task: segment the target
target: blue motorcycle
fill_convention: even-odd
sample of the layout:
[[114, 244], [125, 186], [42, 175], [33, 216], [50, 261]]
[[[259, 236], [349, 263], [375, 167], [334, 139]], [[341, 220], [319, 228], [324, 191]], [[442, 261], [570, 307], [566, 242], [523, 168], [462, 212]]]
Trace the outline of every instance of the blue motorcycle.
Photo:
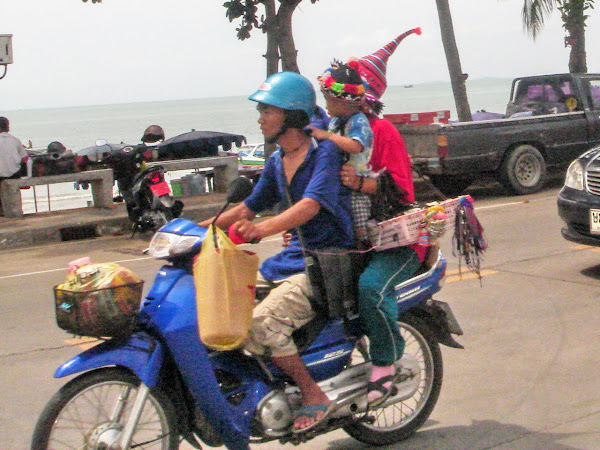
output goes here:
[[[191, 259], [200, 251], [207, 230], [181, 217], [162, 227], [150, 242], [149, 255], [169, 262], [161, 268], [141, 306], [134, 332], [126, 337], [109, 339], [69, 360], [57, 369], [54, 376], [58, 378], [79, 374], [60, 389], [47, 404], [36, 425], [32, 441], [32, 449], [84, 448], [89, 449], [112, 449], [147, 448], [176, 449], [184, 438], [195, 448], [202, 448], [199, 440], [210, 446], [224, 445], [230, 449], [248, 449], [249, 445], [278, 440], [282, 443], [300, 444], [322, 434], [341, 428], [356, 440], [372, 445], [389, 445], [409, 437], [424, 424], [435, 406], [442, 386], [443, 368], [440, 344], [462, 349], [452, 336], [463, 332], [448, 305], [431, 297], [441, 289], [447, 263], [439, 250], [435, 249], [428, 262], [414, 278], [396, 286], [399, 311], [398, 322], [407, 345], [396, 369], [402, 374], [393, 395], [377, 409], [370, 409], [367, 403], [367, 383], [371, 368], [366, 337], [361, 333], [358, 316], [329, 319], [321, 316], [295, 332], [294, 338], [310, 373], [335, 405], [318, 425], [306, 431], [292, 430], [295, 411], [301, 406], [298, 390], [268, 359], [252, 355], [240, 349], [226, 352], [210, 351], [199, 339]], [[233, 188], [228, 195], [228, 202], [240, 202], [247, 193]]]

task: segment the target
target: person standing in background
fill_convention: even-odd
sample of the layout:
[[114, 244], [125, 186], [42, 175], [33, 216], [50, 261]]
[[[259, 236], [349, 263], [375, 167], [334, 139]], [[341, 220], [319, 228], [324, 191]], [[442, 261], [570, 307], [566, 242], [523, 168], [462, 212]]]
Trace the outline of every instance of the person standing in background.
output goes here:
[[[12, 179], [19, 178], [26, 175], [27, 171], [26, 163], [29, 159], [29, 156], [20, 140], [8, 133], [10, 128], [9, 120], [5, 117], [0, 117], [0, 185], [6, 179]], [[0, 211], [1, 209], [1, 199], [0, 201]]]

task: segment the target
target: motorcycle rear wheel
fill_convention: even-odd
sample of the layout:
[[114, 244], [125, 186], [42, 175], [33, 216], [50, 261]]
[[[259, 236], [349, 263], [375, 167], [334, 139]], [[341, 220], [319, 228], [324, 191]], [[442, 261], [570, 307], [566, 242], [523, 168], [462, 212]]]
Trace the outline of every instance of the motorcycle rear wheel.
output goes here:
[[439, 345], [428, 325], [419, 318], [409, 315], [402, 315], [398, 321], [405, 344], [404, 354], [413, 356], [418, 362], [421, 370], [417, 375], [420, 379], [419, 386], [412, 397], [368, 412], [373, 422], [365, 422], [361, 416], [357, 416], [357, 421], [343, 428], [353, 439], [375, 446], [389, 445], [406, 439], [415, 433], [425, 422], [433, 410], [440, 394], [443, 376], [443, 364], [441, 352]]
[[[105, 368], [86, 373], [72, 380], [61, 388], [49, 401], [37, 422], [32, 439], [31, 450], [84, 448], [89, 449], [109, 448], [110, 443], [119, 438], [128, 418], [135, 400], [140, 380], [128, 371], [117, 368]], [[149, 394], [132, 437], [131, 447], [173, 450], [179, 448], [179, 439], [175, 429], [176, 425], [176, 412], [169, 398], [159, 390], [152, 390]]]

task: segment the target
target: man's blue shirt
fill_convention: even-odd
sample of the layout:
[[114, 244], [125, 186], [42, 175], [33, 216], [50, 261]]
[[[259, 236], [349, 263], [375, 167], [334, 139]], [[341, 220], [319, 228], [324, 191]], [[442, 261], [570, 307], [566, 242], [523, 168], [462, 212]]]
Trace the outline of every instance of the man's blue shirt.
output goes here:
[[[318, 144], [314, 139], [304, 161], [297, 170], [290, 183], [289, 190], [294, 204], [304, 198], [310, 198], [318, 202], [321, 206], [319, 213], [300, 227], [305, 246], [310, 250], [330, 247], [349, 248], [353, 246], [353, 240], [349, 190], [341, 185], [339, 173], [341, 169], [342, 159], [337, 147], [330, 141], [324, 141]], [[257, 213], [273, 207], [281, 201], [289, 207], [285, 191], [286, 179], [283, 167], [282, 152], [279, 148], [267, 161], [263, 172], [252, 194], [244, 202], [251, 211]], [[280, 280], [303, 271], [305, 267], [304, 258], [296, 231], [291, 229], [292, 237], [291, 244], [278, 254], [266, 260], [259, 270], [265, 279], [273, 281]]]

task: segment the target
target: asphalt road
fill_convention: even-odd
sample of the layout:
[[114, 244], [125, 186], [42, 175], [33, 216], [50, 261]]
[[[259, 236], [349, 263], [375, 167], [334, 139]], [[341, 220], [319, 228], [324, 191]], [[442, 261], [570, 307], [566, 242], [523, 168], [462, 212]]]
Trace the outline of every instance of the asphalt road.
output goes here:
[[[507, 198], [497, 188], [472, 190], [477, 214], [483, 225], [490, 247], [485, 256], [481, 281], [463, 269], [461, 278], [458, 273], [458, 259], [452, 255], [450, 237], [445, 235], [441, 244], [450, 265], [446, 285], [436, 297], [449, 303], [465, 332], [459, 339], [466, 350], [443, 348], [445, 368], [444, 383], [439, 401], [428, 422], [413, 438], [389, 448], [400, 449], [589, 449], [600, 448], [600, 379], [599, 326], [600, 249], [578, 246], [563, 240], [560, 234], [561, 221], [556, 214], [556, 186], [534, 195]], [[0, 446], [7, 449], [23, 449], [28, 447], [37, 416], [50, 397], [65, 381], [51, 378], [55, 368], [86, 345], [56, 327], [51, 287], [63, 281], [68, 261], [86, 255], [96, 262], [116, 261], [132, 269], [145, 279], [147, 289], [161, 263], [140, 254], [147, 242], [117, 237], [48, 245], [0, 253], [0, 395]], [[312, 449], [362, 449], [366, 447], [339, 431], [316, 439], [303, 446]], [[279, 242], [273, 241], [254, 246], [263, 256], [277, 250]], [[265, 449], [281, 448], [278, 442], [254, 447]]]

